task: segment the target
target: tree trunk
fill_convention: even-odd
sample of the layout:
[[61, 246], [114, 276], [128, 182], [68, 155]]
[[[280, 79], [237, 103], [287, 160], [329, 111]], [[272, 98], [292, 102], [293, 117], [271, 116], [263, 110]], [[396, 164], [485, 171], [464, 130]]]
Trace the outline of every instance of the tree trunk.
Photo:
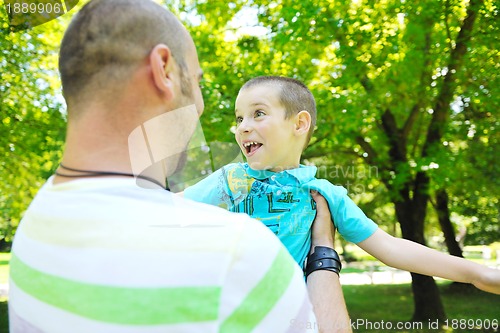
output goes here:
[[[447, 193], [445, 189], [441, 189], [436, 192], [435, 199], [436, 197], [436, 202], [435, 209], [437, 213], [439, 222], [445, 238], [445, 242], [449, 253], [452, 255], [463, 258], [463, 252], [456, 238], [455, 231], [450, 219], [450, 214], [448, 206], [449, 198]], [[453, 282], [450, 286], [449, 290], [458, 293], [465, 293], [475, 289], [473, 285], [466, 283], [457, 282]]]
[[430, 320], [437, 320], [442, 321], [446, 319], [446, 315], [440, 296], [439, 290], [433, 277], [412, 273], [411, 272], [412, 280], [412, 289], [414, 297], [414, 311], [411, 321], [426, 322]]
[[[415, 273], [411, 273], [412, 279], [412, 286], [414, 306], [414, 312], [412, 318], [413, 321], [445, 320], [446, 316], [443, 304], [441, 300], [439, 290], [433, 278]], [[401, 227], [403, 238], [416, 242], [425, 246], [424, 231], [424, 221], [425, 221], [427, 201], [425, 196], [420, 196], [413, 199], [407, 198], [403, 201], [396, 202], [396, 214]], [[420, 180], [425, 182], [428, 178], [424, 177]]]
[[435, 209], [437, 213], [439, 222], [445, 238], [445, 242], [449, 253], [452, 255], [463, 258], [462, 250], [459, 245], [456, 239], [455, 231], [450, 219], [450, 213], [448, 207], [448, 201], [449, 201], [447, 192], [443, 189], [439, 189], [436, 193], [435, 197], [436, 201]]

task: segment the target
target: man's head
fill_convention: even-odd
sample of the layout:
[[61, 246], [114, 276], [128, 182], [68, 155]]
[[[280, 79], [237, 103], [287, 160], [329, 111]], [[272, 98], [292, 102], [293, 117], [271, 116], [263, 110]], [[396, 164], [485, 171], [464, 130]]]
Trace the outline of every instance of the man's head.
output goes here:
[[[72, 21], [66, 32], [61, 45], [59, 65], [64, 93], [71, 118], [73, 109], [78, 109], [92, 98], [99, 98], [101, 102], [111, 104], [122, 91], [124, 84], [130, 80], [136, 70], [142, 66], [158, 45], [167, 46], [169, 54], [164, 57], [172, 57], [177, 68], [171, 69], [179, 74], [180, 92], [186, 99], [201, 98], [199, 91], [192, 91], [198, 89], [197, 75], [199, 71], [199, 66], [195, 48], [191, 38], [186, 30], [176, 17], [166, 9], [149, 0], [93, 0], [84, 6]], [[202, 106], [202, 102], [197, 101], [197, 107]]]
[[252, 168], [257, 169], [270, 169], [275, 171], [297, 167], [300, 160], [300, 155], [307, 145], [313, 132], [316, 120], [316, 109], [314, 97], [306, 86], [298, 80], [284, 77], [268, 76], [254, 78], [249, 81], [241, 88], [236, 101], [236, 118], [237, 124], [236, 139]]
[[146, 173], [162, 180], [179, 166], [191, 136], [197, 127], [199, 115], [203, 112], [203, 101], [199, 84], [202, 75], [194, 42], [187, 31], [176, 17], [166, 9], [150, 0], [91, 0], [74, 17], [65, 34], [61, 45], [59, 64], [64, 95], [68, 106], [68, 124], [66, 149], [63, 160], [68, 165], [104, 170], [132, 171], [136, 174]]

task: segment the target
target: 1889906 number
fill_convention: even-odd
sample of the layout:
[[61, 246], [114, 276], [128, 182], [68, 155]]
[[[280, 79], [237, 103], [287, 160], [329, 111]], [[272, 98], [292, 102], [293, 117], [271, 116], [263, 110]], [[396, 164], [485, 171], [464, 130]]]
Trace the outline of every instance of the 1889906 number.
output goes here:
[[60, 14], [64, 13], [64, 9], [60, 2], [52, 3], [35, 3], [19, 2], [14, 3], [5, 3], [5, 7], [8, 14], [45, 14], [43, 13], [52, 14]]
[[497, 318], [492, 320], [488, 319], [446, 319], [444, 322], [444, 326], [447, 328], [451, 328], [454, 330], [462, 330], [467, 329], [472, 330], [476, 329], [481, 330], [492, 330], [496, 331], [499, 327], [499, 322]]

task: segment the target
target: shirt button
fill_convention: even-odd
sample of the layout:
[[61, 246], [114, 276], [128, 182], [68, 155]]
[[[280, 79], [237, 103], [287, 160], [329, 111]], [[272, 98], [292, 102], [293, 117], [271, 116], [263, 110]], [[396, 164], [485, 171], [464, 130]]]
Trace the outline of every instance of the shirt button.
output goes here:
[[273, 180], [273, 182], [276, 178], [276, 177], [274, 174], [272, 177], [271, 175], [271, 180]]
[[280, 191], [279, 189], [276, 193], [277, 195], [281, 195], [282, 193], [281, 189]]

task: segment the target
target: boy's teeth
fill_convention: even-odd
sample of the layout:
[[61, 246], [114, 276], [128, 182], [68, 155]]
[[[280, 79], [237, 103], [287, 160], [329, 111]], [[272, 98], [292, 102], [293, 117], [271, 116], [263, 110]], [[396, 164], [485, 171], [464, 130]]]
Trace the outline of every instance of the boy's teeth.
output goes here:
[[263, 145], [257, 142], [247, 142], [243, 144], [244, 148], [246, 149], [247, 153], [250, 153], [256, 150], [261, 146]]

